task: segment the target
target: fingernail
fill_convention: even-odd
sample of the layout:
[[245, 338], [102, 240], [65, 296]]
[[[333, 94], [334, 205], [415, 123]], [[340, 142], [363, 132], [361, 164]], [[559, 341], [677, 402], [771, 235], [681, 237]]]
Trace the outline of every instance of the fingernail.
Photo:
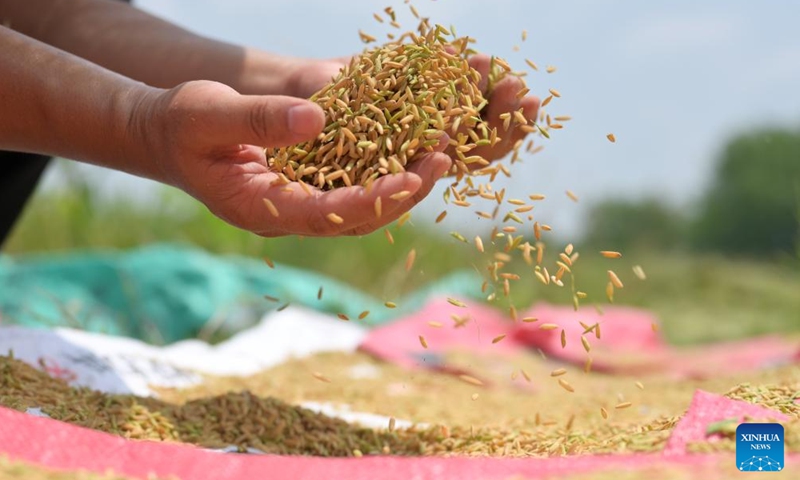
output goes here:
[[322, 127], [320, 120], [321, 114], [321, 110], [318, 106], [310, 104], [300, 104], [290, 108], [287, 113], [287, 124], [290, 131], [299, 136], [309, 137], [318, 134]]

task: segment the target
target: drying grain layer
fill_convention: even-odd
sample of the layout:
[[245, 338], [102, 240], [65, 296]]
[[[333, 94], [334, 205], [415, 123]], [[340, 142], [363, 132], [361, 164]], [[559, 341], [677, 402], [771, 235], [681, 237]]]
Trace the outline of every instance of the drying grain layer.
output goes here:
[[[361, 354], [322, 354], [300, 360], [290, 361], [254, 376], [245, 378], [210, 378], [203, 385], [187, 390], [160, 390], [164, 398], [176, 402], [217, 395], [226, 391], [248, 388], [257, 394], [275, 396], [292, 403], [308, 401], [347, 405], [353, 410], [410, 420], [427, 426], [399, 433], [414, 434], [428, 455], [546, 456], [587, 453], [655, 452], [663, 448], [675, 424], [687, 409], [697, 388], [773, 408], [795, 418], [786, 424], [788, 449], [800, 449], [800, 407], [793, 402], [800, 390], [800, 368], [782, 367], [768, 371], [702, 380], [676, 380], [663, 376], [635, 377], [622, 375], [608, 376], [543, 360], [537, 355], [513, 357], [484, 357], [466, 353], [446, 355], [441, 361], [450, 366], [470, 366], [470, 374], [486, 381], [480, 386], [440, 372], [412, 371], [380, 362]], [[732, 433], [721, 429], [714, 443], [703, 442], [689, 446], [693, 451], [734, 450]], [[322, 383], [305, 372], [324, 371], [331, 383]], [[556, 381], [568, 377], [576, 392], [568, 393]], [[615, 404], [632, 401], [631, 408], [616, 409]], [[561, 368], [566, 372], [551, 378], [551, 372]], [[605, 408], [608, 419], [600, 412]]]
[[325, 456], [346, 456], [377, 453], [418, 454], [422, 451], [419, 442], [413, 437], [400, 438], [394, 433], [361, 428], [299, 407], [294, 407], [274, 398], [260, 398], [248, 392], [223, 394], [175, 405], [151, 398], [105, 394], [84, 388], [72, 388], [65, 383], [12, 358], [0, 356], [0, 405], [22, 411], [37, 407], [52, 418], [130, 438], [190, 443], [209, 448], [224, 448], [234, 445], [241, 449], [254, 448], [268, 453]]
[[[102, 474], [78, 470], [60, 471], [16, 461], [12, 461], [0, 455], [0, 480], [133, 480], [133, 478], [109, 473]], [[147, 480], [180, 480], [176, 477], [160, 477], [150, 476]]]

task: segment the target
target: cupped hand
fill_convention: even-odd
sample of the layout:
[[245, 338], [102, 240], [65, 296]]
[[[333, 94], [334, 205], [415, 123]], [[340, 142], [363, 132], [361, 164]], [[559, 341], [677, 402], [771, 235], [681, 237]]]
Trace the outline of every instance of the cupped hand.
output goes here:
[[[386, 176], [375, 181], [370, 189], [358, 186], [341, 188], [324, 192], [308, 185], [308, 192], [297, 183], [281, 184], [276, 173], [269, 169], [263, 148], [293, 145], [314, 138], [324, 127], [324, 114], [317, 105], [303, 99], [287, 96], [243, 96], [223, 84], [197, 80], [160, 93], [142, 104], [134, 116], [138, 134], [158, 168], [160, 179], [182, 189], [206, 205], [212, 213], [233, 225], [267, 237], [294, 234], [313, 236], [357, 235], [365, 234], [393, 221], [424, 198], [451, 165], [450, 157], [437, 151], [422, 154], [405, 173]], [[381, 206], [379, 217], [375, 204], [379, 196]], [[275, 208], [267, 208], [266, 198]]]

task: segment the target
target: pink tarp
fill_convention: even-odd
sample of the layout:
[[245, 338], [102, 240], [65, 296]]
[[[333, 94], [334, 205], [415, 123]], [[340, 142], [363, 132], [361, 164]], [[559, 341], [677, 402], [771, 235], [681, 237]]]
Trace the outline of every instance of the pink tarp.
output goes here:
[[[576, 312], [572, 308], [539, 304], [519, 316], [537, 318], [536, 322], [513, 322], [498, 310], [466, 302], [469, 308], [455, 306], [442, 299], [431, 302], [419, 311], [371, 331], [359, 348], [383, 360], [409, 368], [445, 369], [460, 372], [462, 367], [441, 364], [441, 355], [454, 349], [501, 354], [515, 354], [527, 349], [539, 349], [550, 358], [582, 366], [588, 357], [580, 338], [584, 334], [590, 345], [594, 371], [632, 374], [667, 373], [680, 378], [703, 378], [721, 374], [758, 370], [766, 367], [798, 362], [798, 343], [775, 336], [771, 336], [692, 348], [678, 349], [668, 345], [653, 327], [658, 320], [648, 311], [623, 307], [606, 307], [602, 316], [592, 309], [584, 308]], [[600, 324], [601, 338], [597, 339], [593, 331], [585, 334], [580, 322], [590, 326], [596, 323]], [[559, 325], [555, 330], [542, 330], [539, 326], [546, 323]], [[469, 318], [456, 329], [454, 316]], [[565, 329], [567, 340], [565, 348], [561, 346], [561, 329]], [[493, 345], [492, 340], [501, 335], [507, 335], [502, 341]], [[420, 335], [425, 337], [428, 347], [424, 349], [419, 340]], [[431, 328], [430, 321], [441, 323], [443, 328]]]
[[[703, 439], [708, 422], [745, 415], [779, 417], [778, 413], [760, 407], [698, 391], [687, 415], [676, 427], [665, 455], [647, 454], [584, 456], [521, 459], [505, 458], [429, 457], [397, 457], [381, 456], [357, 458], [327, 458], [291, 456], [224, 454], [183, 445], [143, 441], [134, 441], [48, 419], [24, 414], [0, 407], [0, 455], [54, 469], [105, 472], [110, 469], [117, 473], [145, 479], [150, 473], [162, 477], [173, 475], [183, 480], [206, 479], [248, 480], [262, 478], [377, 480], [440, 479], [460, 479], [504, 480], [516, 476], [532, 480], [610, 469], [624, 469], [628, 471], [663, 467], [684, 468], [689, 472], [703, 471], [705, 480], [721, 478], [721, 471], [731, 472], [730, 464], [736, 461], [733, 454], [709, 455], [689, 455], [683, 449], [687, 441]], [[797, 464], [800, 456], [792, 455], [786, 459], [787, 471]]]

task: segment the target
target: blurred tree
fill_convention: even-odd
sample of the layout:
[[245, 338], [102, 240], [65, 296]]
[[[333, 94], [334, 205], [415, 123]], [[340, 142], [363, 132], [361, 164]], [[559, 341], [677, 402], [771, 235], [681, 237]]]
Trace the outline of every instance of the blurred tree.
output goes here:
[[776, 129], [740, 135], [731, 140], [722, 153], [712, 185], [701, 203], [699, 214], [693, 226], [693, 244], [700, 249], [763, 256], [794, 252], [800, 240], [800, 224], [798, 220], [800, 200], [800, 132]]
[[685, 221], [679, 214], [655, 197], [641, 200], [609, 199], [592, 208], [588, 216], [585, 242], [596, 247], [613, 250], [628, 250], [642, 248], [665, 250], [677, 247], [685, 237]]

